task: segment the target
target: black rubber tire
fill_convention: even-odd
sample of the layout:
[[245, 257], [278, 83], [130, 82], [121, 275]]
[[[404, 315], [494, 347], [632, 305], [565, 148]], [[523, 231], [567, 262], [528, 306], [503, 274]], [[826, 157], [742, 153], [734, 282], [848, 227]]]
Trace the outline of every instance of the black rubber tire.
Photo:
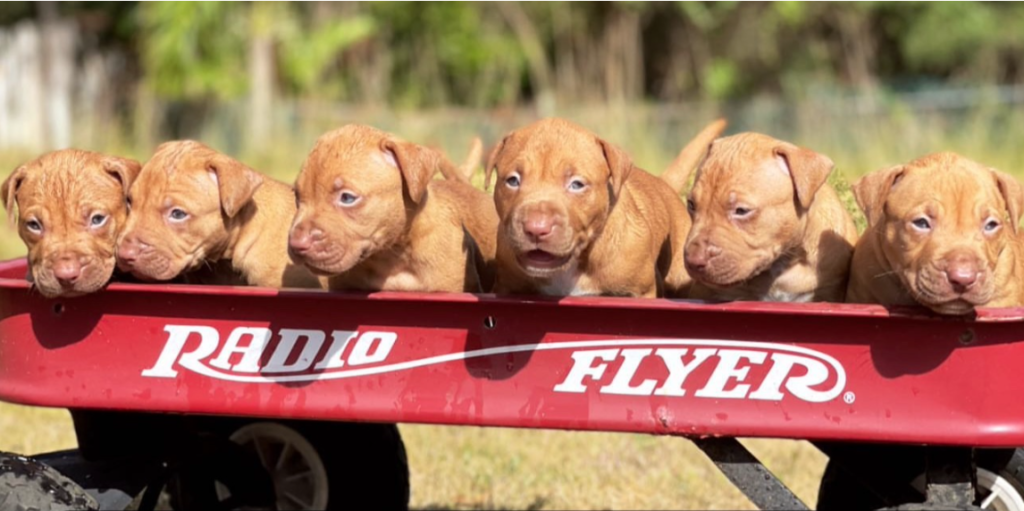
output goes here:
[[93, 510], [99, 509], [97, 502], [77, 484], [50, 467], [33, 459], [0, 452], [0, 511], [42, 511]]
[[[245, 425], [260, 422], [271, 422], [283, 425], [299, 433], [317, 450], [326, 471], [328, 480], [328, 495], [327, 510], [408, 510], [410, 495], [409, 472], [406, 451], [397, 426], [390, 424], [263, 420], [211, 419], [204, 423], [210, 433], [226, 438]], [[207, 485], [198, 488], [186, 478], [175, 478], [170, 486], [172, 508], [187, 509], [208, 501], [213, 489]]]
[[[847, 511], [861, 511], [887, 509], [916, 509], [924, 500], [924, 495], [920, 495], [920, 500], [913, 502], [905, 498], [877, 494], [866, 487], [861, 478], [850, 473], [839, 464], [829, 461], [821, 481], [816, 509], [820, 511], [842, 510]], [[925, 471], [925, 460], [923, 448], [864, 446], [863, 455], [875, 458], [872, 462], [880, 471], [867, 477], [885, 477], [885, 483], [908, 486]], [[1019, 489], [1024, 489], [1024, 449], [980, 449], [976, 451], [977, 466], [999, 475], [1012, 483]]]

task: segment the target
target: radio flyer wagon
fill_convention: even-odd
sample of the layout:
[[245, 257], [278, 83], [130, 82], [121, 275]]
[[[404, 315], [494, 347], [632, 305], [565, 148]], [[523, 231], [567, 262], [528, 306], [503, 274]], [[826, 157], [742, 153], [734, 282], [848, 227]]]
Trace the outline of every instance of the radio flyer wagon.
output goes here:
[[501, 298], [488, 295], [391, 293], [353, 294], [252, 288], [119, 284], [86, 298], [47, 300], [30, 291], [23, 260], [0, 263], [0, 399], [16, 403], [71, 409], [80, 449], [28, 457], [0, 457], [0, 507], [32, 509], [152, 507], [159, 500], [176, 508], [403, 508], [409, 504], [408, 467], [396, 422], [630, 432], [677, 436], [694, 441], [755, 504], [764, 509], [802, 509], [804, 505], [735, 439], [741, 436], [811, 440], [830, 457], [817, 504], [820, 509], [995, 509], [1024, 511], [1024, 456], [1014, 449], [1024, 443], [1024, 309], [990, 309], [971, 319], [942, 318], [915, 311], [843, 304], [697, 303], [687, 301], [608, 298]]

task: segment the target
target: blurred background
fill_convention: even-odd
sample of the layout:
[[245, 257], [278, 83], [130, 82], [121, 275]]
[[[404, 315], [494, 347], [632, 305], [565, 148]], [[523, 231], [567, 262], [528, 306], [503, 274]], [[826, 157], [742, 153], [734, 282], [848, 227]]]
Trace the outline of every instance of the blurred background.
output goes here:
[[[0, 5], [0, 178], [43, 151], [71, 146], [146, 159], [158, 142], [195, 137], [289, 183], [318, 135], [348, 122], [368, 123], [419, 143], [441, 146], [459, 160], [476, 134], [489, 146], [511, 129], [544, 116], [566, 116], [629, 150], [640, 165], [656, 174], [700, 127], [719, 115], [728, 117], [731, 132], [758, 130], [828, 154], [837, 164], [837, 186], [871, 170], [941, 150], [953, 150], [1021, 177], [1024, 165], [1024, 4], [947, 2], [769, 3], [724, 2], [362, 3], [7, 2]], [[536, 509], [565, 507], [746, 508], [750, 506], [696, 450], [680, 439], [639, 436], [416, 427], [404, 427], [413, 470], [414, 506], [432, 509], [463, 508]], [[0, 405], [0, 449], [31, 453], [75, 444], [65, 413]], [[813, 504], [824, 458], [805, 443], [756, 441], [748, 444]], [[11, 228], [0, 228], [0, 258], [19, 256], [25, 251]]]

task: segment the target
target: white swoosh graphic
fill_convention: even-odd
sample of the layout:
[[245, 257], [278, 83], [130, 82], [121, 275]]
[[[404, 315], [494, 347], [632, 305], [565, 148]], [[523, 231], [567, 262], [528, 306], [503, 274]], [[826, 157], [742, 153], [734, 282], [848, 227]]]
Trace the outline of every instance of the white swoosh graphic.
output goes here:
[[503, 354], [531, 351], [543, 351], [608, 347], [645, 346], [692, 346], [738, 348], [758, 348], [768, 351], [779, 351], [795, 353], [821, 360], [832, 366], [837, 377], [836, 385], [829, 392], [844, 388], [846, 380], [845, 372], [837, 360], [826, 354], [798, 346], [790, 346], [782, 344], [748, 341], [657, 339], [625, 339], [558, 342], [498, 347], [453, 353], [409, 361], [378, 366], [369, 368], [351, 369], [313, 374], [287, 375], [269, 377], [257, 375], [248, 376], [222, 372], [204, 365], [197, 368], [186, 368], [211, 378], [246, 383], [283, 383], [343, 379], [394, 372], [457, 361]]

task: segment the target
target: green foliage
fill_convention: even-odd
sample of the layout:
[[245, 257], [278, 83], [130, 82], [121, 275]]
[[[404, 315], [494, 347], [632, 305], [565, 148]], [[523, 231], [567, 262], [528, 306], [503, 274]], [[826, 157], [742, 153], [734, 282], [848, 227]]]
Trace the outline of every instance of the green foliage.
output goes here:
[[739, 78], [741, 72], [734, 63], [723, 59], [716, 59], [706, 68], [704, 80], [705, 87], [709, 96], [714, 99], [725, 99], [731, 96], [738, 86]]
[[170, 98], [204, 98], [231, 99], [239, 96], [246, 91], [246, 24], [242, 15], [245, 6], [239, 3], [217, 2], [144, 2], [138, 6], [139, 23], [142, 39], [142, 62], [148, 82], [159, 96]]
[[980, 49], [998, 42], [999, 34], [997, 28], [999, 24], [998, 15], [990, 5], [984, 3], [940, 2], [923, 9], [921, 14], [910, 28], [903, 41], [903, 49], [907, 58], [919, 68], [934, 68], [953, 63], [959, 63], [976, 55]]
[[[682, 2], [660, 3], [620, 1], [493, 4], [484, 2], [229, 3], [213, 2], [61, 2], [59, 15], [79, 20], [90, 44], [115, 46], [141, 67], [141, 78], [159, 98], [205, 101], [242, 98], [250, 89], [249, 51], [255, 37], [273, 38], [276, 70], [274, 88], [279, 94], [359, 103], [369, 101], [412, 107], [454, 104], [475, 107], [503, 107], [556, 98], [560, 104], [610, 99], [643, 100], [735, 99], [768, 95], [801, 95], [826, 90], [841, 94], [850, 87], [918, 86], [952, 79], [965, 84], [1018, 84], [1024, 82], [1024, 4], [985, 2]], [[0, 9], [0, 26], [40, 16], [41, 7], [27, 2], [13, 2]]]
[[349, 18], [324, 20], [319, 26], [312, 28], [301, 27], [295, 18], [288, 18], [291, 23], [283, 24], [283, 28], [279, 31], [280, 43], [279, 55], [282, 75], [297, 93], [313, 93], [330, 88], [320, 84], [342, 51], [374, 34], [377, 29], [374, 19], [366, 15], [357, 15]]

